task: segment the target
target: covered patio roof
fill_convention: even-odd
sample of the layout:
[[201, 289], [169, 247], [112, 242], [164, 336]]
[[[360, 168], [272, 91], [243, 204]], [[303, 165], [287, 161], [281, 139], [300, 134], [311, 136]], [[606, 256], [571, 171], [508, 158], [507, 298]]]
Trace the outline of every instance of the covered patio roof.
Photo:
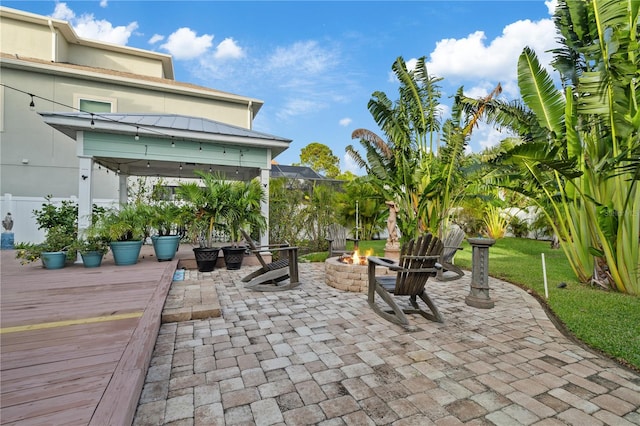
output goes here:
[[223, 172], [231, 179], [247, 180], [260, 175], [260, 170], [269, 169], [271, 160], [289, 147], [290, 139], [280, 137], [198, 117], [170, 114], [130, 113], [40, 112], [44, 122], [75, 140], [83, 139], [79, 155], [92, 157], [94, 162], [113, 171], [134, 176], [194, 177], [193, 170], [210, 170]]

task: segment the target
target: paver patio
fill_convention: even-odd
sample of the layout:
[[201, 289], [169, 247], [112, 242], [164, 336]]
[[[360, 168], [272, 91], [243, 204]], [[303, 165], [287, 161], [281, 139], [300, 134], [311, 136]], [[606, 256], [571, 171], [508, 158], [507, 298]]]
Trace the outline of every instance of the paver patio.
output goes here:
[[191, 290], [197, 285], [207, 296], [216, 291], [222, 313], [221, 317], [166, 323], [161, 326], [134, 421], [134, 425], [277, 425], [367, 425], [490, 425], [640, 425], [640, 375], [584, 348], [559, 332], [534, 298], [516, 286], [493, 279], [489, 281], [495, 308], [483, 310], [467, 306], [464, 300], [469, 291], [470, 275], [454, 282], [429, 281], [428, 289], [446, 321], [439, 325], [415, 315], [411, 318], [420, 331], [410, 333], [378, 317], [366, 304], [366, 294], [343, 292], [324, 284], [324, 264], [300, 264], [301, 286], [288, 292], [263, 293], [246, 290], [240, 280], [250, 270], [230, 271], [219, 269], [207, 274], [188, 269], [184, 275]]

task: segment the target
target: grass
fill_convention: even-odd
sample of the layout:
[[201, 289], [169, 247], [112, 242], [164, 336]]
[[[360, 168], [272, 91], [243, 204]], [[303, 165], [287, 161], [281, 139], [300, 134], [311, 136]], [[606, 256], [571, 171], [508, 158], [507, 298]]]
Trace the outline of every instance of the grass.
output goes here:
[[[549, 242], [515, 238], [498, 239], [489, 251], [489, 272], [491, 276], [516, 284], [534, 293], [541, 302], [545, 304], [560, 323], [575, 337], [590, 347], [608, 355], [622, 363], [640, 369], [640, 334], [638, 326], [640, 322], [640, 297], [627, 295], [582, 284], [577, 281], [562, 250], [551, 249]], [[465, 240], [463, 244], [464, 249], [455, 256], [456, 264], [466, 269], [471, 269], [472, 248]], [[544, 252], [549, 296], [545, 300], [544, 281], [541, 256]], [[566, 288], [557, 287], [565, 282]]]
[[[530, 291], [548, 308], [559, 323], [573, 336], [590, 347], [636, 370], [640, 370], [640, 334], [638, 326], [640, 322], [640, 297], [608, 291], [578, 283], [561, 250], [552, 250], [548, 242], [515, 238], [498, 239], [489, 251], [489, 272], [491, 276], [510, 282]], [[472, 249], [469, 244], [464, 240], [462, 250], [456, 255], [455, 263], [465, 269], [471, 270]], [[385, 240], [360, 241], [360, 252], [372, 248], [375, 255], [383, 256]], [[541, 260], [541, 253], [545, 254], [549, 298], [545, 300], [544, 281]], [[310, 261], [325, 261], [327, 253], [314, 253], [303, 257]], [[567, 284], [564, 288], [557, 287], [561, 283]]]

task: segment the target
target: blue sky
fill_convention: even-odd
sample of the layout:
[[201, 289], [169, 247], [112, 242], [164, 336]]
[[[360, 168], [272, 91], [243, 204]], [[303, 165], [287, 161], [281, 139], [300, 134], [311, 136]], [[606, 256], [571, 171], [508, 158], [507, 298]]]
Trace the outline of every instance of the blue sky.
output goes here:
[[[468, 96], [485, 96], [500, 82], [503, 88], [503, 99], [517, 99], [516, 65], [518, 57], [525, 45], [533, 48], [544, 65], [552, 58], [547, 51], [555, 46], [557, 35], [551, 18], [552, 0], [472, 1], [254, 1], [2, 1], [3, 6], [69, 21], [79, 36], [173, 55], [176, 79], [263, 100], [265, 104], [255, 119], [253, 129], [292, 139], [291, 147], [275, 159], [283, 165], [298, 162], [301, 149], [313, 141], [325, 144], [341, 159], [341, 169], [359, 173], [345, 154], [345, 147], [350, 144], [359, 147], [358, 141], [350, 138], [354, 129], [365, 128], [383, 136], [366, 107], [373, 91], [384, 91], [392, 101], [397, 99], [397, 84], [391, 72], [391, 64], [401, 55], [410, 66], [419, 57], [426, 56], [428, 73], [441, 78], [443, 117], [447, 117], [452, 96], [461, 85]], [[481, 125], [472, 136], [470, 150], [477, 152], [500, 141], [500, 133]]]

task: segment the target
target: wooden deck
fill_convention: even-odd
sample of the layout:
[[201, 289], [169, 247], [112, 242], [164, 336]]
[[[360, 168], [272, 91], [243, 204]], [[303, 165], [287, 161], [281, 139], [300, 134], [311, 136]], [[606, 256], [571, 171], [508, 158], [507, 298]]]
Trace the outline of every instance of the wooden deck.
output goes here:
[[0, 424], [59, 425], [128, 425], [133, 419], [159, 328], [162, 310], [179, 258], [194, 257], [190, 249], [181, 249], [179, 257], [170, 262], [159, 262], [148, 254], [149, 247], [143, 247], [144, 257], [134, 266], [117, 266], [107, 257], [100, 268], [85, 268], [80, 264], [69, 265], [59, 270], [45, 270], [37, 263], [21, 266], [13, 251], [4, 250], [1, 254], [0, 295]]

